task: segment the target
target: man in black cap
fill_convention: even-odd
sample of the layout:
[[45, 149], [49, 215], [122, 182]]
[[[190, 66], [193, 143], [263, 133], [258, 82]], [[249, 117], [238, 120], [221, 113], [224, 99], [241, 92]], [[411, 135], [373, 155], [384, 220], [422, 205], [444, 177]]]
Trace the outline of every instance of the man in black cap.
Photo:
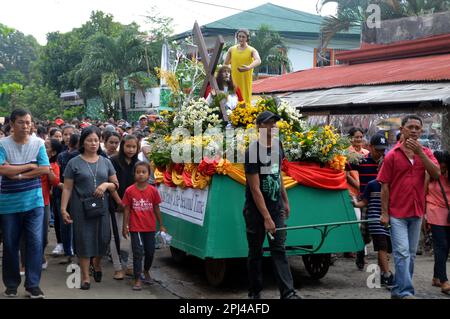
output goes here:
[[[378, 132], [370, 139], [370, 143], [368, 147], [370, 153], [364, 158], [360, 164], [356, 165], [349, 165], [350, 170], [354, 170], [358, 171], [359, 175], [359, 179], [360, 191], [359, 197], [362, 198], [366, 187], [371, 181], [376, 179], [378, 172], [378, 167], [384, 156], [386, 148], [388, 147], [388, 143], [387, 139], [382, 132]], [[365, 265], [365, 251], [363, 250], [358, 252], [357, 251], [356, 263], [357, 269], [363, 270]], [[365, 219], [365, 216], [368, 209], [364, 208], [361, 214], [361, 219]], [[366, 244], [370, 243], [370, 237], [366, 234], [368, 236], [364, 236]]]
[[268, 238], [275, 276], [277, 281], [282, 299], [300, 299], [294, 290], [292, 276], [285, 250], [286, 231], [275, 231], [275, 229], [285, 227], [285, 219], [289, 217], [290, 209], [287, 194], [283, 184], [281, 169], [282, 160], [284, 156], [280, 141], [273, 136], [272, 130], [276, 128], [276, 121], [281, 120], [279, 116], [269, 111], [264, 111], [257, 116], [256, 122], [259, 135], [258, 141], [251, 143], [246, 151], [245, 158], [246, 188], [246, 198], [244, 213], [249, 250], [248, 259], [248, 271], [250, 284], [249, 291], [249, 297], [253, 299], [261, 299], [262, 283], [262, 270], [263, 244], [267, 231], [273, 235], [273, 239]]

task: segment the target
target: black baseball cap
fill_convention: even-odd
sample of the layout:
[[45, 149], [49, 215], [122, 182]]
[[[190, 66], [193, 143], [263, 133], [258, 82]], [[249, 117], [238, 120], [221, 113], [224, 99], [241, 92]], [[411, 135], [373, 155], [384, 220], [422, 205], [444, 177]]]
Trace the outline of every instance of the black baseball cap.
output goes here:
[[387, 138], [383, 135], [379, 134], [375, 134], [371, 139], [370, 141], [370, 145], [374, 146], [375, 149], [380, 150], [384, 150], [388, 147], [388, 143]]
[[256, 124], [259, 124], [267, 122], [270, 120], [275, 120], [275, 122], [279, 121], [281, 118], [280, 116], [271, 112], [266, 110], [266, 111], [261, 112], [257, 117], [256, 120]]

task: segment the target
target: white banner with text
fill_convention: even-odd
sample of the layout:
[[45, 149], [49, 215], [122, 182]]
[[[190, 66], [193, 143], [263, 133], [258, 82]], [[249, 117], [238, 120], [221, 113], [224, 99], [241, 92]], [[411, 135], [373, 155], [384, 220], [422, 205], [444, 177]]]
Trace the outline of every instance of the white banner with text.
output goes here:
[[162, 202], [160, 206], [162, 212], [198, 225], [203, 226], [209, 190], [209, 186], [203, 190], [188, 188], [184, 189], [177, 187], [175, 188], [169, 187], [161, 183], [158, 187]]

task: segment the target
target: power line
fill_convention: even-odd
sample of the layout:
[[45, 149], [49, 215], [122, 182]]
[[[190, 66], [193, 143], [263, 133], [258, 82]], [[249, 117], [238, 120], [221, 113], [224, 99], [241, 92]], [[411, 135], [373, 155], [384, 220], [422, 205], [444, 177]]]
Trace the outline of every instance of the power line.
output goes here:
[[[233, 10], [241, 12], [245, 12], [261, 16], [265, 16], [283, 20], [288, 21], [300, 22], [317, 25], [321, 26], [321, 23], [319, 23], [308, 21], [277, 16], [263, 13], [257, 12], [250, 10], [245, 10], [227, 6], [210, 3], [196, 0], [187, 0], [187, 1], [211, 6]], [[290, 10], [288, 10], [292, 12], [294, 11]], [[297, 14], [299, 13], [295, 12], [293, 12]]]
[[[200, 13], [196, 10], [193, 10], [195, 9], [189, 7], [185, 7], [182, 3], [184, 2], [182, 1], [176, 1], [180, 3], [178, 4], [183, 7], [183, 8], [188, 10], [192, 12], [200, 15], [206, 18], [208, 17], [202, 13]], [[216, 23], [218, 23], [224, 26], [229, 28], [234, 29], [234, 27], [228, 24], [222, 22], [216, 21]]]

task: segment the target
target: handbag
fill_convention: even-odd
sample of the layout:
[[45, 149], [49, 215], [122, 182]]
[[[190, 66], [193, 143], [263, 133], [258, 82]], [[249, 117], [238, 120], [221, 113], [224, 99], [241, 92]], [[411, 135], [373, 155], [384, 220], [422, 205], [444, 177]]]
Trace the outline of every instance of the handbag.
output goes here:
[[[87, 219], [93, 219], [98, 218], [104, 216], [106, 212], [104, 204], [104, 197], [99, 198], [92, 196], [87, 197], [83, 197], [78, 194], [82, 202], [82, 205], [86, 220]], [[95, 175], [88, 163], [86, 161], [86, 164], [93, 178], [94, 189], [97, 189], [97, 182], [96, 182], [98, 167], [98, 163], [99, 159], [96, 164]]]
[[443, 197], [446, 204], [446, 205], [448, 212], [447, 218], [447, 222], [450, 223], [450, 207], [446, 193], [441, 181], [440, 178], [436, 181], [438, 181]]
[[104, 198], [90, 197], [88, 197], [83, 199], [82, 203], [85, 216], [86, 219], [91, 219], [98, 218], [105, 215]]

